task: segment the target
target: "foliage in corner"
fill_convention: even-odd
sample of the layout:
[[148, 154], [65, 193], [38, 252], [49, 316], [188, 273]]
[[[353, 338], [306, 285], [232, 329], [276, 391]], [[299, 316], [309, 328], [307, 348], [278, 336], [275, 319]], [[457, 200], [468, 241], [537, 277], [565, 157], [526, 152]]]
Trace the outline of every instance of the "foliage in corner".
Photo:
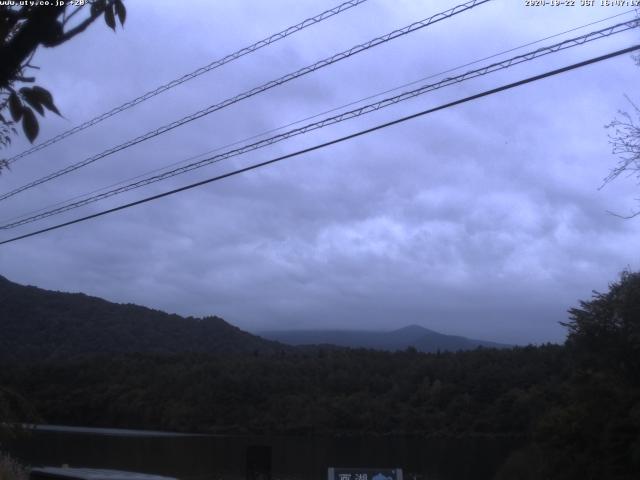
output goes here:
[[[609, 174], [604, 180], [601, 188], [617, 178], [621, 175], [636, 176], [640, 184], [640, 109], [626, 94], [625, 97], [633, 109], [632, 113], [621, 110], [618, 111], [618, 117], [604, 127], [614, 133], [609, 133], [609, 142], [612, 148], [612, 153], [619, 158], [617, 166], [611, 170]], [[610, 212], [615, 216], [626, 219], [630, 219], [640, 215], [640, 209], [627, 215], [622, 215]], [[632, 57], [637, 66], [640, 67], [640, 54], [637, 54]], [[640, 9], [637, 12], [637, 21], [640, 21]]]
[[[609, 183], [621, 175], [626, 174], [634, 176], [640, 181], [640, 108], [627, 97], [627, 99], [634, 111], [631, 113], [622, 110], [617, 113], [620, 115], [605, 127], [614, 133], [609, 134], [609, 139], [612, 149], [612, 153], [619, 158], [617, 166], [611, 170], [610, 174], [604, 179], [604, 184]], [[632, 218], [640, 215], [640, 211], [636, 211], [627, 216], [617, 215], [626, 218]], [[637, 60], [640, 67], [640, 55]]]
[[581, 307], [569, 309], [570, 321], [562, 324], [568, 328], [567, 346], [575, 352], [579, 367], [586, 369], [605, 371], [610, 375], [620, 376], [640, 388], [640, 272], [623, 271], [620, 276], [620, 280], [609, 285], [609, 291], [605, 293], [594, 292], [591, 300], [579, 302]]
[[640, 273], [624, 271], [617, 282], [611, 283], [607, 293], [594, 292], [591, 300], [580, 302], [580, 307], [569, 310], [569, 321], [562, 324], [569, 329], [566, 344], [568, 357], [572, 363], [572, 375], [563, 388], [560, 402], [539, 420], [536, 433], [537, 443], [542, 446], [550, 470], [557, 479], [590, 478], [637, 478], [630, 474], [640, 470]]
[[[35, 85], [35, 77], [27, 74], [38, 67], [30, 64], [36, 51], [41, 46], [52, 48], [65, 43], [84, 31], [97, 19], [102, 16], [105, 22], [111, 29], [116, 30], [116, 18], [123, 27], [126, 19], [126, 9], [122, 0], [95, 0], [79, 6], [57, 5], [25, 5], [0, 5], [0, 56], [3, 60], [0, 64], [0, 148], [8, 146], [11, 142], [11, 135], [18, 133], [15, 126], [20, 125], [28, 140], [33, 143], [39, 134], [39, 124], [37, 114], [44, 117], [46, 110], [60, 115], [51, 93], [41, 86]], [[6, 162], [0, 160], [0, 171], [7, 166]]]

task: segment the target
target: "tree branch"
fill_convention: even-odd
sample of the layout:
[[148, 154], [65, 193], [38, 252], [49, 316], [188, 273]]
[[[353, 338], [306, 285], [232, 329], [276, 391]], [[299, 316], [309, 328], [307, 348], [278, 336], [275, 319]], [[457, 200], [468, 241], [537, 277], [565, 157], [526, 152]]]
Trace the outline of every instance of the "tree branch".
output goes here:
[[47, 6], [33, 9], [17, 33], [12, 37], [10, 41], [0, 47], [0, 56], [3, 60], [0, 64], [0, 87], [7, 86], [15, 75], [20, 72], [21, 66], [26, 58], [40, 45], [55, 37], [58, 24], [57, 18], [65, 7]]
[[87, 18], [75, 27], [65, 32], [56, 40], [45, 46], [49, 47], [57, 46], [69, 40], [85, 30], [104, 12], [105, 8], [98, 8], [97, 10], [90, 14], [88, 18]]

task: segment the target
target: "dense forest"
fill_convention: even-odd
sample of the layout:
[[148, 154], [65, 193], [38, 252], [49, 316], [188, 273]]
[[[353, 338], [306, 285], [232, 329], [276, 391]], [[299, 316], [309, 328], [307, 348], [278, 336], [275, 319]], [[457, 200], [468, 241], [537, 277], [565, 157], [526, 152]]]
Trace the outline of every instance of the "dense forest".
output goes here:
[[558, 346], [518, 348], [512, 351], [490, 350], [439, 354], [423, 354], [413, 351], [392, 353], [369, 350], [323, 350], [262, 356], [215, 356], [196, 354], [156, 356], [138, 354], [115, 357], [99, 357], [78, 361], [15, 366], [0, 374], [3, 383], [17, 389], [35, 402], [36, 410], [50, 422], [94, 426], [110, 426], [208, 432], [309, 433], [401, 433], [459, 435], [471, 433], [522, 435], [529, 432], [533, 419], [547, 408], [567, 377], [564, 349]]
[[228, 354], [200, 353], [125, 353], [118, 355], [90, 355], [30, 362], [5, 360], [0, 371], [0, 384], [28, 399], [37, 415], [46, 422], [72, 425], [141, 428], [218, 433], [347, 434], [398, 434], [444, 436], [492, 435], [511, 436], [528, 447], [515, 453], [511, 462], [512, 478], [633, 479], [640, 470], [640, 273], [626, 273], [606, 291], [570, 310], [566, 344], [425, 354], [411, 348], [401, 352], [330, 348], [280, 349]]
[[44, 290], [36, 287], [19, 285], [0, 276], [0, 361], [16, 361], [27, 362], [76, 358], [98, 354], [149, 353], [168, 354], [186, 352], [217, 353], [223, 354], [237, 352], [274, 352], [287, 347], [277, 343], [262, 339], [241, 330], [218, 317], [195, 318], [176, 315], [131, 304], [118, 304], [80, 293], [74, 294]]

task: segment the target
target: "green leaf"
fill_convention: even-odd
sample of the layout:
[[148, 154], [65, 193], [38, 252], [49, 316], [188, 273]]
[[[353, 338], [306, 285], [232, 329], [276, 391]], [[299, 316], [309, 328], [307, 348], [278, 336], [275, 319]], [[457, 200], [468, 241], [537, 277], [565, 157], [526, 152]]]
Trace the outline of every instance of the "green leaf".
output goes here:
[[104, 16], [106, 24], [115, 31], [116, 27], [114, 9], [113, 5], [109, 5], [105, 10], [104, 12]]
[[115, 0], [115, 11], [119, 19], [122, 26], [124, 26], [124, 25], [126, 18], [126, 9], [122, 1], [123, 0]]
[[40, 115], [44, 116], [44, 109], [39, 100], [38, 95], [33, 92], [31, 88], [24, 87], [20, 89], [20, 92], [27, 103], [37, 111]]
[[19, 121], [22, 117], [24, 107], [23, 106], [18, 96], [15, 92], [12, 92], [9, 97], [9, 107], [10, 113], [14, 121]]
[[36, 95], [41, 105], [60, 116], [61, 115], [54, 103], [53, 98], [50, 92], [43, 88], [38, 86], [34, 86], [31, 90], [33, 91], [34, 95]]
[[22, 126], [25, 134], [30, 142], [33, 143], [39, 132], [39, 127], [38, 122], [35, 115], [31, 109], [24, 107], [23, 110]]

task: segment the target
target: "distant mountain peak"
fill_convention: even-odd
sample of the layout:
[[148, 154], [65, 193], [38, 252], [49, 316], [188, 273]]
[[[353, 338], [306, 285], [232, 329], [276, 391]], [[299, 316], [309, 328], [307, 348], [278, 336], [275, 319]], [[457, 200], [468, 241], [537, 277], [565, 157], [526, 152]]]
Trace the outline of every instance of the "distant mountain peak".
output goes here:
[[415, 324], [393, 330], [295, 330], [265, 331], [258, 333], [261, 337], [292, 345], [332, 345], [341, 347], [360, 348], [395, 351], [413, 347], [422, 352], [453, 351], [474, 349], [480, 346], [490, 348], [507, 348], [512, 346], [440, 333]]
[[422, 326], [415, 324], [411, 324], [409, 325], [392, 331], [395, 332], [402, 332], [406, 333], [419, 334], [434, 333], [434, 331], [426, 328]]

